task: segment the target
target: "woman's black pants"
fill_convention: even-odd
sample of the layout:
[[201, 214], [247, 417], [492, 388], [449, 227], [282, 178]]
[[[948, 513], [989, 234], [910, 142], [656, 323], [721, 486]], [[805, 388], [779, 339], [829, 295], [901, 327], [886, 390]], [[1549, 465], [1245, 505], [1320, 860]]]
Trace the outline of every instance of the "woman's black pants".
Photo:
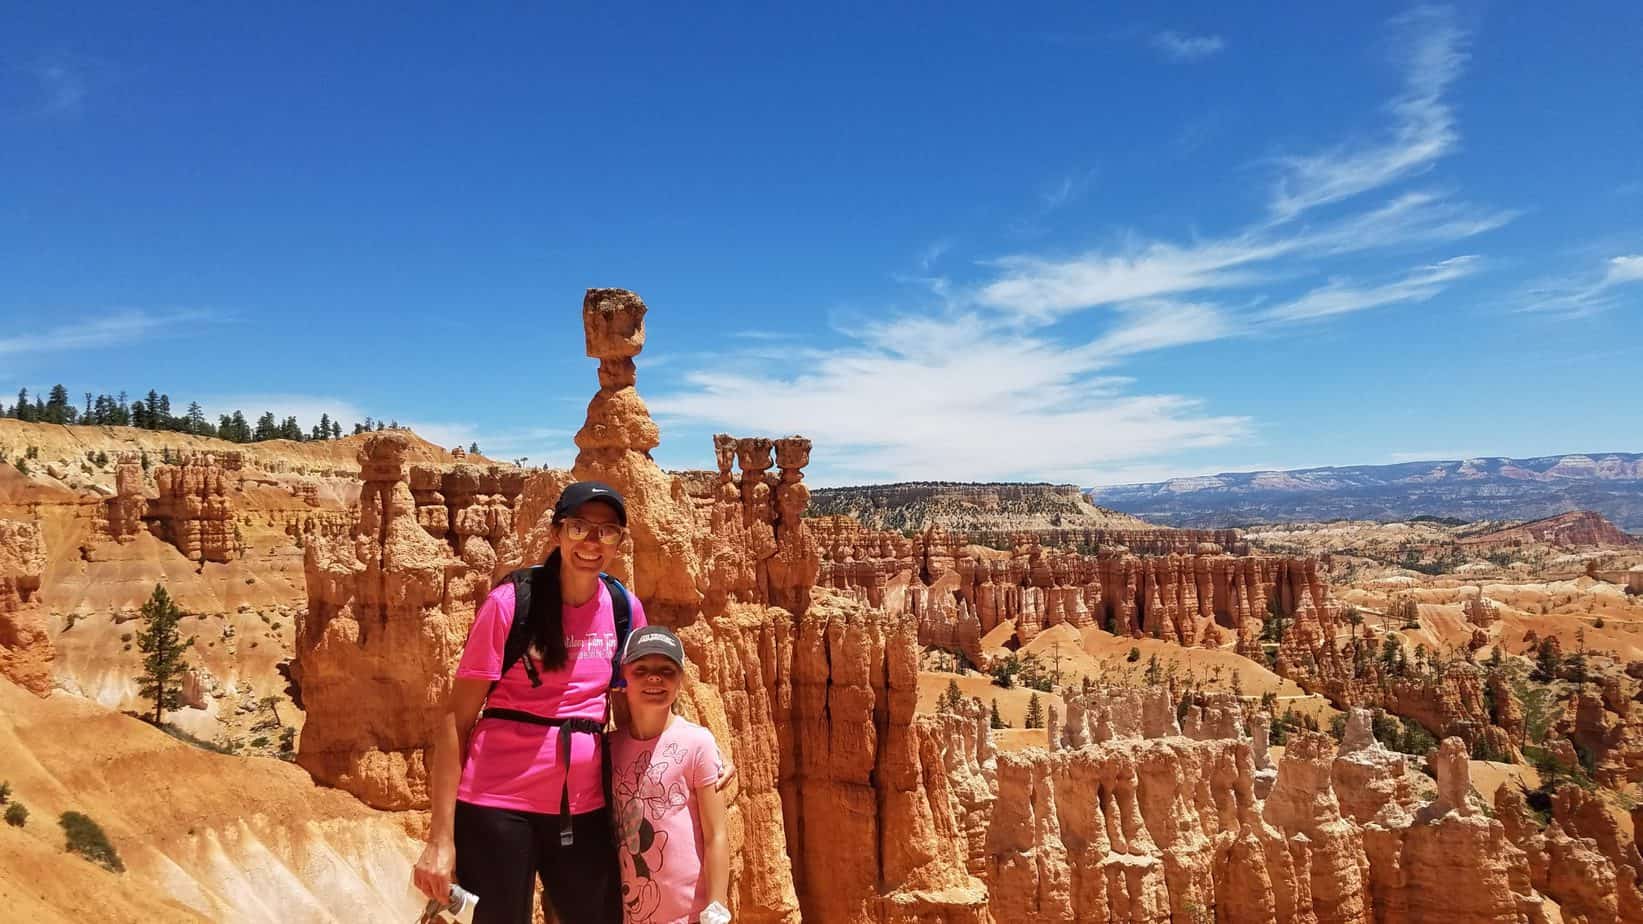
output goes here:
[[529, 924], [532, 918], [533, 879], [538, 877], [560, 924], [622, 924], [620, 871], [607, 808], [573, 816], [574, 844], [561, 847], [559, 816], [474, 805], [458, 800], [455, 809], [456, 880], [463, 888], [479, 897], [474, 924]]

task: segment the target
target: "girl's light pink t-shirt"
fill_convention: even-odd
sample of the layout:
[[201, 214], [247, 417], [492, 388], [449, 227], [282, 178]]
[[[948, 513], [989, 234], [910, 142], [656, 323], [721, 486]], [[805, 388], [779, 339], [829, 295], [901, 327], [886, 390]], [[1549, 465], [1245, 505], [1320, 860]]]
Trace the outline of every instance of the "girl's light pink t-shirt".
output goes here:
[[704, 874], [705, 848], [697, 789], [716, 783], [725, 767], [711, 731], [675, 715], [661, 734], [653, 739], [634, 739], [621, 729], [611, 735], [612, 779], [618, 835], [618, 853], [623, 876], [624, 924], [687, 924], [695, 921], [710, 901], [709, 884]]
[[[568, 661], [557, 671], [540, 670], [541, 687], [532, 687], [522, 659], [508, 670], [488, 699], [487, 707], [514, 709], [546, 717], [603, 719], [617, 645], [610, 594], [601, 580], [596, 595], [583, 605], [562, 607]], [[457, 796], [470, 804], [549, 814], [559, 812], [564, 777], [557, 748], [560, 729], [504, 719], [480, 719], [474, 726]], [[506, 638], [514, 620], [515, 600], [512, 582], [505, 582], [493, 590], [478, 609], [455, 676], [496, 681], [500, 675]], [[573, 734], [571, 740], [570, 802], [572, 813], [595, 811], [604, 805], [599, 744], [595, 735]], [[646, 625], [645, 613], [638, 599], [630, 593], [630, 633]]]

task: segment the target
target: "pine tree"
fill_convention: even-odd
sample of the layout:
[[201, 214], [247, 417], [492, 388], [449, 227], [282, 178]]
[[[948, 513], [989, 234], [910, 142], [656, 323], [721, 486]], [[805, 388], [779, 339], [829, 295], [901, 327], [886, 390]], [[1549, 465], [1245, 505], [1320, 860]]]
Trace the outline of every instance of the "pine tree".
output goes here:
[[1025, 717], [1024, 727], [1030, 729], [1042, 728], [1044, 720], [1043, 709], [1038, 693], [1035, 691], [1030, 697]]
[[157, 427], [171, 430], [174, 426], [169, 396], [166, 394], [161, 394], [159, 398], [159, 402], [157, 410]]
[[155, 703], [154, 724], [162, 724], [165, 710], [178, 708], [181, 704], [180, 678], [186, 667], [183, 656], [187, 648], [193, 646], [194, 638], [181, 642], [178, 627], [182, 614], [162, 585], [156, 585], [154, 592], [140, 610], [143, 627], [137, 634], [138, 647], [143, 654], [143, 671], [139, 678], [139, 694]]
[[149, 414], [148, 409], [145, 403], [141, 401], [132, 402], [130, 414], [130, 424], [135, 427], [141, 429], [145, 429], [149, 428]]
[[1002, 729], [1007, 727], [1000, 714], [996, 697], [991, 702], [989, 722], [990, 728], [995, 729]]
[[339, 421], [332, 421], [331, 426], [331, 438], [336, 439], [342, 439], [342, 429]]
[[186, 419], [186, 431], [195, 435], [203, 434], [208, 426], [203, 410], [197, 402], [191, 402], [188, 408]]
[[73, 409], [69, 402], [68, 392], [62, 384], [55, 384], [49, 392], [49, 398], [45, 406], [46, 412], [44, 418], [46, 422], [61, 424], [69, 423], [72, 419]]
[[32, 407], [29, 402], [28, 395], [28, 389], [25, 387], [19, 390], [17, 403], [12, 416], [21, 421], [28, 421], [32, 419]]
[[279, 425], [272, 411], [266, 411], [258, 420], [256, 428], [251, 437], [251, 442], [259, 442], [276, 438], [278, 434]]
[[938, 703], [938, 711], [946, 713], [956, 712], [963, 702], [964, 697], [955, 679], [950, 679], [947, 688]]
[[93, 396], [91, 392], [84, 392], [85, 406], [83, 416], [83, 421], [88, 424], [92, 422], [93, 414]]
[[468, 450], [469, 455], [480, 455], [480, 450], [476, 441], [470, 443]]
[[328, 413], [323, 413], [315, 434], [315, 438], [325, 440], [331, 438], [331, 431], [332, 423], [329, 417]]

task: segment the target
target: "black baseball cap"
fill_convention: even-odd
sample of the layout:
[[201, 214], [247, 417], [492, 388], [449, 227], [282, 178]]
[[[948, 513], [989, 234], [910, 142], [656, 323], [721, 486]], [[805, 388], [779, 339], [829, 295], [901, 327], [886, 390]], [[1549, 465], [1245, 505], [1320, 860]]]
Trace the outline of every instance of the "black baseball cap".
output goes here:
[[684, 652], [682, 644], [676, 635], [665, 627], [648, 625], [634, 631], [628, 638], [622, 653], [621, 663], [625, 665], [649, 655], [662, 655], [673, 661], [682, 668], [684, 664]]
[[555, 504], [553, 511], [553, 521], [557, 522], [586, 503], [595, 500], [609, 504], [617, 513], [620, 525], [627, 527], [627, 514], [624, 501], [620, 493], [608, 485], [598, 481], [583, 481], [571, 484], [564, 489]]

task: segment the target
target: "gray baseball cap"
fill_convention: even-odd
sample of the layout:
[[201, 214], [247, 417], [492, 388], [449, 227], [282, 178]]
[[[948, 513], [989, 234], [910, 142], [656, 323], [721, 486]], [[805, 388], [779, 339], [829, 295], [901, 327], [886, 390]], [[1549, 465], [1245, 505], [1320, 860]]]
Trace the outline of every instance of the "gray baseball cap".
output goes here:
[[630, 634], [624, 647], [621, 659], [622, 664], [627, 664], [649, 655], [663, 655], [683, 668], [685, 655], [682, 644], [676, 635], [667, 628], [660, 626], [645, 626]]

